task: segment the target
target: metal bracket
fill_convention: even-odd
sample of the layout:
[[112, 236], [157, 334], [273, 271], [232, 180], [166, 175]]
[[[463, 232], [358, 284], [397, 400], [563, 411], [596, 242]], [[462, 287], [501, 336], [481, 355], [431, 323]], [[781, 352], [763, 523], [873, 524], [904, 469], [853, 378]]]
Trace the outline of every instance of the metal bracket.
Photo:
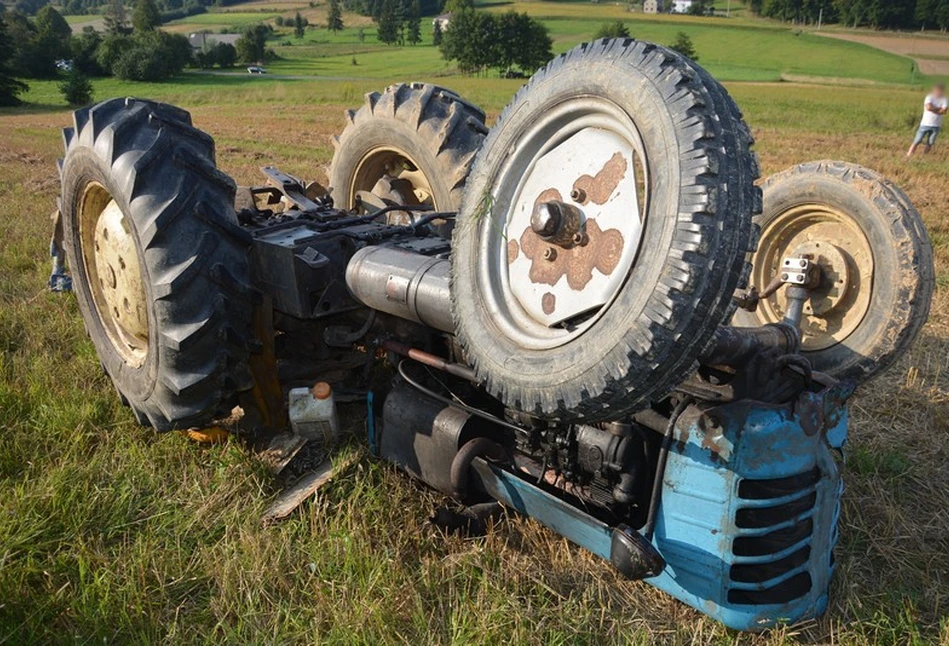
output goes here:
[[61, 213], [58, 208], [52, 215], [54, 232], [50, 244], [50, 256], [52, 260], [52, 268], [50, 277], [48, 283], [48, 288], [54, 292], [68, 292], [72, 291], [72, 278], [67, 272], [65, 268], [63, 246], [64, 232]]
[[309, 197], [307, 188], [302, 181], [281, 171], [274, 167], [266, 166], [261, 169], [272, 185], [276, 188], [290, 201], [302, 210], [313, 211], [320, 209], [323, 205], [315, 201]]

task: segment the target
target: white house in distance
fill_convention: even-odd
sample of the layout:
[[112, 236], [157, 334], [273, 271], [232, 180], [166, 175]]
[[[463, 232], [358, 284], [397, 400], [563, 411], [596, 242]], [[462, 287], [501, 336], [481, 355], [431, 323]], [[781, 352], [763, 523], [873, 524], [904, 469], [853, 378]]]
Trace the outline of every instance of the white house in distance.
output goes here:
[[663, 9], [663, 4], [662, 0], [644, 0], [643, 7], [643, 12], [649, 14], [653, 14], [662, 13]]
[[452, 17], [452, 13], [447, 13], [436, 16], [432, 21], [433, 27], [433, 30], [436, 23], [442, 32], [446, 31], [450, 23]]
[[688, 13], [691, 8], [693, 3], [692, 0], [673, 0], [672, 13]]

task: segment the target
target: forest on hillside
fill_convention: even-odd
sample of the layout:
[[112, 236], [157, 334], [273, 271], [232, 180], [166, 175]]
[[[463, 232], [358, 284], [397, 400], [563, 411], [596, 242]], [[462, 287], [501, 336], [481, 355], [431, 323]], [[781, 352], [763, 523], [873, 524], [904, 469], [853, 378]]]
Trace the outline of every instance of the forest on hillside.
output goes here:
[[756, 14], [775, 19], [803, 24], [836, 23], [851, 27], [868, 27], [888, 29], [949, 29], [949, 0], [748, 0], [747, 5]]

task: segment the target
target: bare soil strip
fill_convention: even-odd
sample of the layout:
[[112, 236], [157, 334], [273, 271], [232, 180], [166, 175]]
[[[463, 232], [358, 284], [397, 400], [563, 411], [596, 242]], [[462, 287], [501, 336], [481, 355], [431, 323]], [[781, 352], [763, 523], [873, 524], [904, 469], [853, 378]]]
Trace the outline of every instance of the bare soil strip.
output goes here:
[[817, 32], [824, 36], [865, 44], [887, 52], [911, 58], [918, 64], [921, 73], [928, 75], [949, 75], [949, 61], [943, 58], [949, 56], [949, 38], [901, 35], [869, 35], [850, 33]]

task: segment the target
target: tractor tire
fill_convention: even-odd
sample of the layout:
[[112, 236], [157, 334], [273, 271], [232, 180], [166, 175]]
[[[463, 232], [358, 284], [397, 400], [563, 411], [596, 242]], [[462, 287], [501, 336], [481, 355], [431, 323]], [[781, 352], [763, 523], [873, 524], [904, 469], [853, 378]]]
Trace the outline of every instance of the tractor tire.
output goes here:
[[251, 261], [233, 207], [235, 182], [215, 168], [213, 139], [191, 126], [190, 114], [173, 106], [136, 99], [113, 99], [73, 113], [75, 127], [64, 129], [65, 156], [61, 163], [62, 197], [60, 206], [65, 230], [65, 249], [84, 323], [105, 370], [137, 419], [162, 431], [200, 426], [230, 413], [240, 392], [253, 386], [247, 358], [255, 344], [252, 324], [255, 293], [251, 283]]
[[[505, 109], [476, 158], [453, 239], [452, 276], [453, 315], [457, 336], [467, 357], [489, 392], [508, 406], [544, 418], [593, 421], [618, 419], [664, 397], [691, 372], [719, 326], [731, 316], [733, 292], [748, 279], [747, 256], [758, 238], [751, 217], [761, 209], [757, 158], [750, 149], [754, 139], [727, 91], [692, 61], [665, 47], [626, 39], [603, 40], [574, 47], [538, 72]], [[542, 252], [550, 263], [569, 256], [558, 279], [535, 253], [543, 245], [533, 219], [540, 203], [552, 196], [585, 210], [586, 232], [573, 237], [577, 247], [593, 244], [592, 235], [605, 236], [605, 224], [590, 228], [593, 217], [613, 227], [612, 242], [626, 266], [602, 260], [610, 254], [593, 251], [597, 269], [573, 274], [583, 253], [567, 247]], [[592, 296], [582, 285], [610, 279], [612, 287]], [[563, 301], [574, 318], [551, 322], [553, 316]], [[608, 144], [598, 151], [595, 141], [619, 141], [617, 154]]]
[[[376, 194], [392, 203], [428, 205], [437, 211], [454, 212], [458, 210], [472, 162], [487, 133], [484, 112], [447, 89], [430, 84], [412, 83], [389, 86], [383, 93], [373, 92], [365, 95], [365, 103], [358, 111], [346, 110], [348, 123], [342, 134], [333, 139], [335, 151], [330, 170], [330, 191], [337, 208], [348, 210], [358, 207], [357, 193], [363, 191]], [[380, 179], [386, 182], [384, 191], [378, 188]]]
[[[802, 164], [769, 177], [763, 185], [764, 210], [758, 219], [763, 234], [753, 261], [752, 284], [760, 293], [778, 272], [784, 257], [806, 254], [819, 259], [824, 270], [821, 281], [806, 304], [802, 324], [802, 353], [815, 369], [838, 379], [862, 383], [892, 364], [911, 344], [928, 318], [935, 282], [932, 245], [918, 212], [902, 190], [875, 172], [859, 165], [836, 161], [819, 161]], [[737, 311], [732, 322], [740, 326], [756, 326], [781, 320], [785, 304], [782, 291], [761, 301], [754, 312]]]

